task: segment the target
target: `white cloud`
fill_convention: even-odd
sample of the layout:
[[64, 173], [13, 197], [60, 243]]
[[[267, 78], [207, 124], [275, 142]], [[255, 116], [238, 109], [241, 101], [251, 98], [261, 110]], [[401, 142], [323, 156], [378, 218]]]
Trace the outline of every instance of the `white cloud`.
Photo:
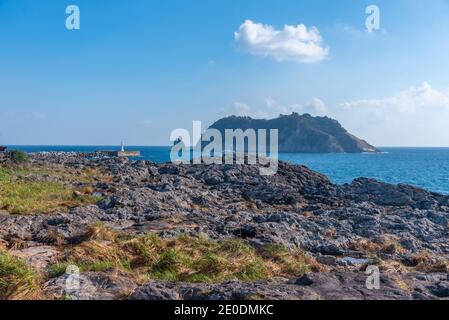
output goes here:
[[445, 146], [449, 145], [448, 139], [449, 135], [449, 90], [441, 91], [435, 89], [425, 81], [420, 86], [414, 87], [395, 93], [388, 97], [377, 99], [365, 99], [354, 101], [348, 101], [340, 104], [339, 115], [345, 125], [357, 135], [364, 137], [369, 141], [378, 145], [421, 146]]
[[296, 112], [301, 114], [308, 113], [314, 116], [324, 116], [327, 112], [325, 104], [322, 100], [318, 98], [314, 98], [310, 101], [304, 104], [300, 104], [284, 105], [278, 102], [271, 97], [266, 98], [266, 105], [273, 115], [277, 116], [281, 114], [287, 115], [293, 113], [291, 112]]
[[327, 114], [327, 109], [324, 102], [320, 99], [319, 98], [315, 98], [303, 106], [302, 107], [301, 111], [304, 113], [308, 113], [312, 115], [319, 116], [323, 116]]
[[397, 93], [389, 97], [381, 99], [367, 99], [350, 102], [345, 102], [341, 104], [342, 107], [347, 108], [366, 108], [383, 109], [392, 112], [418, 112], [424, 110], [439, 110], [444, 109], [449, 110], [449, 90], [444, 92], [433, 89], [427, 82], [423, 82], [419, 87], [412, 87], [406, 90]]
[[264, 107], [258, 108], [252, 108], [248, 105], [244, 103], [240, 102], [234, 102], [231, 107], [228, 113], [239, 116], [249, 116], [255, 118], [264, 118], [266, 119], [275, 118], [282, 114], [287, 116], [293, 112], [301, 113], [308, 113], [315, 116], [321, 116], [325, 115], [327, 111], [325, 105], [323, 101], [317, 98], [312, 99], [310, 102], [303, 104], [283, 105], [270, 96], [266, 98]]
[[246, 20], [235, 34], [235, 40], [240, 48], [254, 55], [271, 57], [279, 61], [294, 61], [302, 63], [315, 63], [321, 61], [326, 58], [329, 52], [328, 48], [323, 46], [323, 41], [318, 29], [314, 27], [308, 29], [303, 23], [296, 26], [290, 25], [285, 25], [283, 30], [277, 30], [272, 26], [254, 22], [250, 20]]
[[239, 102], [234, 102], [232, 105], [232, 112], [234, 115], [241, 116], [246, 116], [250, 114], [251, 110], [251, 109], [247, 104]]
[[235, 102], [229, 107], [231, 108], [227, 108], [225, 112], [227, 116], [233, 115], [237, 116], [241, 116], [245, 117], [246, 116], [254, 118], [266, 118], [270, 117], [268, 112], [266, 112], [266, 108], [262, 109], [263, 110], [258, 110], [251, 108], [248, 104], [240, 102]]

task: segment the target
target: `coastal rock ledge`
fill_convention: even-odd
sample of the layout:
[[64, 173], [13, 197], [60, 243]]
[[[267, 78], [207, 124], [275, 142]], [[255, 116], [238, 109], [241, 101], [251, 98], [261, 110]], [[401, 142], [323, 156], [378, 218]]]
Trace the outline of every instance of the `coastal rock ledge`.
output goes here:
[[[302, 166], [280, 162], [278, 173], [273, 176], [260, 176], [258, 167], [253, 165], [193, 165], [157, 164], [147, 161], [133, 161], [121, 158], [93, 158], [91, 154], [71, 153], [40, 153], [31, 155], [28, 167], [40, 170], [21, 170], [21, 174], [10, 181], [35, 181], [60, 184], [73, 189], [73, 197], [83, 200], [77, 205], [68, 205], [47, 212], [20, 214], [12, 214], [7, 206], [0, 208], [0, 250], [26, 263], [40, 276], [40, 296], [47, 299], [73, 298], [78, 299], [419, 299], [443, 299], [449, 297], [449, 196], [430, 192], [409, 185], [393, 185], [366, 178], [357, 179], [350, 184], [335, 185], [325, 176]], [[65, 269], [69, 261], [80, 268], [80, 289], [67, 291]], [[365, 272], [368, 266], [375, 266], [380, 272], [380, 288], [371, 290], [366, 285], [368, 276]], [[251, 258], [253, 263], [239, 267], [239, 251]], [[85, 202], [83, 196], [95, 197], [95, 202]]]

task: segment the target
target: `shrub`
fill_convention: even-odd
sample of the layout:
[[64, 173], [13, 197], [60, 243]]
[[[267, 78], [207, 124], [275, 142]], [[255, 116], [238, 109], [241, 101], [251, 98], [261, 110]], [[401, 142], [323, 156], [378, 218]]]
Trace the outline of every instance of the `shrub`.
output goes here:
[[10, 160], [16, 163], [25, 163], [29, 161], [29, 157], [28, 154], [22, 151], [16, 150], [12, 150], [10, 153]]

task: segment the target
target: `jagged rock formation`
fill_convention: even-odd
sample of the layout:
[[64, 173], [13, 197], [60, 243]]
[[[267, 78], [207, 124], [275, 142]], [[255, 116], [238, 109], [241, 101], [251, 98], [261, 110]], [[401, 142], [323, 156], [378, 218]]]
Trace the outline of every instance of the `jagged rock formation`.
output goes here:
[[[100, 221], [109, 227], [133, 235], [156, 233], [164, 240], [182, 235], [199, 236], [219, 240], [239, 238], [256, 248], [268, 244], [281, 244], [288, 248], [300, 248], [329, 270], [324, 273], [312, 273], [305, 278], [277, 279], [247, 283], [236, 281], [227, 282], [223, 285], [159, 282], [152, 281], [144, 285], [135, 283], [131, 276], [117, 271], [83, 273], [79, 297], [75, 291], [74, 296], [85, 299], [107, 299], [123, 297], [123, 291], [127, 291], [131, 299], [232, 299], [255, 298], [292, 299], [431, 299], [449, 297], [449, 283], [447, 279], [449, 251], [449, 197], [404, 185], [391, 185], [369, 179], [357, 179], [352, 183], [341, 186], [332, 184], [328, 178], [305, 167], [281, 162], [275, 176], [261, 176], [257, 165], [191, 165], [157, 164], [146, 161], [132, 161], [125, 159], [92, 159], [90, 154], [46, 154], [32, 155], [33, 163], [49, 166], [58, 165], [79, 170], [94, 169], [110, 176], [109, 182], [99, 181], [94, 185], [94, 191], [102, 195], [103, 200], [96, 205], [78, 207], [48, 215], [0, 215], [0, 245], [16, 248], [12, 253], [43, 269], [58, 255], [59, 246], [82, 244], [89, 226], [94, 222]], [[364, 288], [364, 269], [369, 264], [376, 264], [382, 272], [381, 289], [373, 291]], [[49, 296], [64, 297], [65, 276], [48, 280], [45, 291]]]

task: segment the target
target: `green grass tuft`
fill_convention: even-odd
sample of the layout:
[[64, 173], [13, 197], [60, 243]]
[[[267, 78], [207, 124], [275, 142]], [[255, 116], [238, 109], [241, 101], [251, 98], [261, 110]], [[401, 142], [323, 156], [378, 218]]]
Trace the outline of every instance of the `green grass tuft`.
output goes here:
[[248, 282], [267, 279], [268, 277], [268, 270], [264, 262], [264, 261], [257, 259], [256, 261], [252, 261], [244, 265], [243, 266], [240, 271], [239, 270], [236, 274], [237, 279]]
[[48, 268], [47, 273], [47, 278], [56, 278], [61, 276], [65, 274], [68, 266], [73, 265], [78, 267], [80, 272], [85, 272], [89, 271], [94, 272], [104, 272], [112, 270], [117, 268], [125, 270], [131, 270], [131, 266], [129, 261], [122, 261], [118, 263], [113, 261], [103, 260], [99, 260], [90, 263], [84, 262], [62, 261], [52, 265]]
[[[317, 263], [314, 259], [298, 249], [290, 250], [280, 245], [270, 245], [256, 249], [243, 241], [238, 239], [226, 240], [220, 242], [205, 238], [198, 238], [186, 236], [165, 240], [153, 234], [137, 237], [125, 237], [118, 234], [114, 236], [96, 236], [99, 240], [90, 240], [66, 250], [65, 261], [74, 261], [81, 271], [106, 271], [112, 268], [116, 268], [131, 272], [140, 276], [158, 280], [190, 282], [219, 283], [230, 280], [255, 281], [268, 279], [279, 276], [286, 277], [292, 276], [296, 277], [310, 271], [319, 271], [324, 267]], [[55, 264], [50, 270], [50, 274], [59, 275], [65, 268]], [[107, 235], [110, 233], [102, 229], [102, 235]], [[109, 241], [100, 240], [107, 237]]]
[[11, 151], [10, 152], [10, 158], [12, 162], [17, 163], [26, 163], [29, 161], [29, 157], [28, 154], [22, 151], [17, 150], [13, 150]]
[[154, 279], [156, 280], [169, 281], [178, 281], [180, 276], [179, 273], [180, 272], [166, 270], [164, 271], [162, 271], [150, 272], [150, 276]]
[[168, 250], [161, 254], [157, 263], [154, 268], [156, 272], [179, 272], [179, 271], [181, 264], [181, 258], [177, 252], [173, 249], [168, 249]]
[[35, 272], [22, 261], [12, 256], [5, 252], [0, 252], [0, 299], [30, 299], [36, 296], [39, 288], [38, 278]]
[[[41, 176], [48, 173], [42, 172], [39, 168], [17, 167], [6, 167], [0, 166], [0, 211], [4, 211], [10, 214], [29, 214], [50, 213], [62, 208], [64, 208], [97, 202], [101, 200], [99, 197], [95, 197], [88, 194], [76, 193], [73, 188], [60, 182], [53, 182], [36, 180], [36, 176]], [[27, 175], [32, 175], [33, 179], [27, 178]]]
[[230, 267], [227, 261], [224, 257], [221, 257], [214, 253], [209, 252], [204, 256], [199, 259], [195, 264], [195, 269], [201, 274], [211, 276], [216, 276], [225, 271]]

